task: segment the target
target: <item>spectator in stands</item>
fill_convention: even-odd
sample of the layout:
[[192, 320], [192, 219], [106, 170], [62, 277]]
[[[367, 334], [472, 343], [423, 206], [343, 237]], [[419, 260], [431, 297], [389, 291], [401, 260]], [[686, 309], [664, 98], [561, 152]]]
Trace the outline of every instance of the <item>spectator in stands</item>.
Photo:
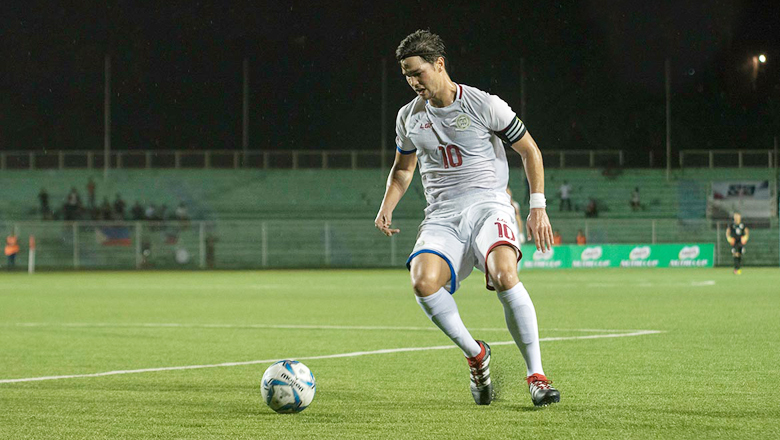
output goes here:
[[117, 193], [114, 203], [114, 215], [115, 219], [120, 220], [124, 220], [125, 216], [125, 210], [126, 204], [119, 193]]
[[637, 186], [632, 193], [631, 195], [630, 204], [631, 208], [633, 211], [637, 211], [641, 209], [640, 194], [639, 189]]
[[157, 220], [157, 212], [156, 208], [154, 204], [150, 203], [146, 209], [145, 212], [145, 219], [149, 221], [152, 221]]
[[80, 197], [75, 187], [72, 188], [66, 199], [64, 207], [63, 206], [65, 220], [68, 221], [77, 220], [79, 216], [82, 205]]
[[559, 211], [563, 211], [565, 205], [566, 206], [566, 210], [571, 211], [572, 209], [570, 197], [571, 190], [571, 186], [565, 179], [562, 184], [559, 188], [560, 202]]
[[140, 220], [144, 220], [145, 216], [145, 211], [138, 200], [137, 199], [131, 210], [131, 216], [132, 220], [138, 221]]
[[206, 238], [206, 264], [209, 269], [213, 269], [215, 266], [215, 246], [217, 239], [213, 234], [209, 234]]
[[105, 197], [100, 207], [100, 219], [108, 221], [113, 220], [113, 210], [108, 198], [109, 197]]
[[174, 213], [176, 220], [180, 222], [180, 229], [185, 230], [189, 228], [189, 221], [190, 221], [188, 212], [186, 207], [184, 203], [180, 202]]
[[576, 241], [577, 245], [585, 245], [587, 242], [586, 236], [584, 234], [582, 230], [583, 229], [579, 229], [576, 237]]
[[557, 230], [556, 229], [553, 233], [553, 245], [561, 245], [562, 243], [562, 237], [559, 231]]
[[38, 197], [40, 204], [40, 210], [41, 216], [43, 220], [51, 220], [52, 216], [51, 210], [49, 204], [49, 196], [45, 188], [42, 188], [38, 195]]
[[89, 219], [96, 221], [101, 220], [102, 215], [101, 210], [99, 206], [95, 206], [93, 207], [88, 207], [86, 208], [86, 212], [88, 215]]
[[595, 199], [591, 197], [589, 200], [588, 204], [585, 211], [585, 217], [597, 217], [598, 215], [598, 209], [597, 204]]
[[95, 199], [96, 201], [96, 185], [91, 176], [87, 182], [88, 204], [88, 208], [95, 208], [96, 206]]
[[12, 270], [15, 264], [15, 259], [16, 255], [19, 251], [18, 240], [16, 236], [13, 232], [7, 236], [6, 241], [4, 252], [7, 257], [8, 264], [7, 265], [7, 270]]

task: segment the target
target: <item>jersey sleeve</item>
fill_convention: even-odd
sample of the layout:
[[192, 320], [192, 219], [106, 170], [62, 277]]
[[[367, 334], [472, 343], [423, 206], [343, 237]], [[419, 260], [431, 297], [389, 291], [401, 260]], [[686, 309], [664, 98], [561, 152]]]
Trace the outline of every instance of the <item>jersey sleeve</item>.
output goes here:
[[416, 148], [408, 137], [406, 126], [406, 106], [399, 111], [396, 120], [396, 146], [398, 151], [402, 154], [411, 154], [416, 152]]
[[503, 100], [497, 96], [490, 94], [486, 104], [486, 120], [490, 129], [505, 143], [510, 145], [515, 143], [523, 137], [527, 131], [525, 126], [508, 104]]

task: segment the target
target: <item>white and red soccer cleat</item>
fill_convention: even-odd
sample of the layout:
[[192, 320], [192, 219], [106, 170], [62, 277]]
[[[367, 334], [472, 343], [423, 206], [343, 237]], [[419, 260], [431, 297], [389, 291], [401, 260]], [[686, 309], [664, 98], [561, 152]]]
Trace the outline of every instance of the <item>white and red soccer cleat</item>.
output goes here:
[[482, 350], [477, 356], [471, 358], [467, 358], [470, 370], [471, 380], [470, 388], [475, 402], [479, 405], [489, 405], [493, 399], [493, 386], [490, 377], [489, 365], [491, 352], [488, 344], [483, 341], [477, 340]]
[[544, 375], [536, 373], [526, 378], [533, 402], [535, 406], [545, 406], [552, 403], [556, 403], [560, 401], [560, 393], [558, 390], [551, 386], [552, 381], [548, 380]]

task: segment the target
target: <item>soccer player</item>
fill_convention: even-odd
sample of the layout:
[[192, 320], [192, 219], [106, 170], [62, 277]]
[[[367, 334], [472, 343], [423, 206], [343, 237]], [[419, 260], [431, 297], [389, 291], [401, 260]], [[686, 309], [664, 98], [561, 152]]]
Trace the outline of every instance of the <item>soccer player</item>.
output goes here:
[[399, 110], [396, 124], [397, 150], [375, 226], [389, 237], [401, 231], [392, 227], [392, 213], [411, 181], [418, 162], [427, 203], [424, 220], [420, 226], [416, 243], [407, 263], [416, 299], [424, 312], [463, 352], [470, 366], [472, 395], [477, 404], [488, 405], [493, 398], [489, 367], [491, 352], [486, 342], [475, 340], [463, 323], [452, 295], [475, 266], [486, 274], [486, 288], [496, 291], [504, 310], [508, 328], [523, 356], [527, 367], [527, 380], [533, 403], [538, 406], [560, 401], [560, 394], [545, 376], [542, 367], [536, 313], [530, 296], [518, 278], [517, 263], [521, 257], [518, 240], [519, 232], [507, 191], [508, 169], [504, 143], [521, 155], [532, 193], [526, 229], [535, 240], [537, 250], [549, 250], [552, 243], [552, 229], [545, 209], [544, 174], [541, 153], [523, 123], [502, 99], [472, 87], [452, 82], [446, 69], [445, 46], [439, 35], [419, 29], [405, 38], [396, 49], [396, 57], [409, 85], [418, 96]]
[[727, 240], [732, 247], [731, 251], [734, 258], [734, 274], [741, 274], [741, 266], [742, 256], [744, 253], [744, 247], [749, 238], [749, 229], [742, 223], [741, 214], [737, 213], [733, 213], [733, 223], [729, 224], [726, 233]]

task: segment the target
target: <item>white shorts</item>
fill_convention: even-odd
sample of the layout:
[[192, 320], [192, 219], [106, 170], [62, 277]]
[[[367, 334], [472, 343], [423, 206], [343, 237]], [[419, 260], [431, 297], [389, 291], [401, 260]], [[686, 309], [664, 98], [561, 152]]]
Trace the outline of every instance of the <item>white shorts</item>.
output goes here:
[[518, 262], [521, 257], [518, 228], [513, 207], [507, 203], [492, 200], [471, 204], [458, 213], [445, 217], [426, 218], [420, 226], [415, 246], [406, 263], [410, 270], [412, 258], [422, 253], [433, 253], [443, 258], [448, 264], [451, 274], [450, 283], [445, 287], [452, 295], [458, 288], [461, 281], [468, 277], [475, 267], [486, 274], [486, 287], [490, 290], [494, 290], [487, 271], [486, 264], [487, 257], [496, 246], [509, 245], [515, 248]]

